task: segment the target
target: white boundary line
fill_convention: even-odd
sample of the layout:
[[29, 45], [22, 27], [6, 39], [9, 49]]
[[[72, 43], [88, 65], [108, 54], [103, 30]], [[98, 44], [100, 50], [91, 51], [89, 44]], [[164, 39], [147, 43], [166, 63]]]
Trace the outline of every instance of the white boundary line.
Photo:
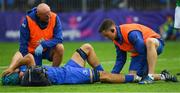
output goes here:
[[[165, 58], [159, 58], [158, 61], [161, 62], [166, 61], [170, 62], [171, 61], [175, 61], [180, 62], [180, 58], [175, 58], [171, 59]], [[103, 60], [102, 62], [101, 60], [101, 64], [115, 64], [115, 59], [114, 61], [110, 60], [112, 61], [107, 61]], [[8, 67], [9, 66], [0, 66], [0, 69], [4, 69]], [[48, 66], [52, 64], [42, 64]], [[129, 59], [128, 61], [130, 61]], [[62, 65], [64, 65], [63, 63]]]
[[[180, 93], [180, 92], [42, 92], [45, 93]], [[5, 92], [7, 93], [28, 93], [26, 92]], [[27, 92], [30, 93], [42, 93], [40, 92]], [[4, 93], [4, 92], [0, 92], [0, 93]]]

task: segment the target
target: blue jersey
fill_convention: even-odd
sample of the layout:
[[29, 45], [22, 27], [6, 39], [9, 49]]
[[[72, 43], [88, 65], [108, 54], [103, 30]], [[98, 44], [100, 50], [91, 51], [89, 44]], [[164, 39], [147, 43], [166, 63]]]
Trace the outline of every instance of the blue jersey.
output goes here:
[[48, 78], [51, 82], [53, 84], [79, 84], [90, 83], [92, 82], [90, 77], [91, 69], [85, 68], [84, 68], [80, 66], [75, 62], [72, 60], [71, 60], [63, 67], [57, 67], [45, 66], [46, 70], [47, 69], [46, 73], [48, 77]]

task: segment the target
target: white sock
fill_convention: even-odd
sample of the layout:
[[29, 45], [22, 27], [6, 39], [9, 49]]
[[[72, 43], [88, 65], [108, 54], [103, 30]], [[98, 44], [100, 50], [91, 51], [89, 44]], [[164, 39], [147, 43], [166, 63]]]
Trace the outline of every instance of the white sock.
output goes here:
[[160, 74], [161, 80], [165, 80], [166, 79], [164, 75], [162, 74]]
[[153, 80], [154, 80], [153, 74], [148, 74], [149, 77]]
[[139, 81], [137, 82], [141, 81], [142, 77], [138, 76], [135, 76], [135, 80], [133, 81]]

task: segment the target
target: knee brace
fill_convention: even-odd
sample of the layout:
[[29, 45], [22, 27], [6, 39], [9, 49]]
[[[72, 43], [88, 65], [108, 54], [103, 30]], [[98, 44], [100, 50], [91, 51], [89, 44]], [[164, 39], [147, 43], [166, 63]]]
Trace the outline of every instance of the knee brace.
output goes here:
[[81, 48], [80, 48], [76, 50], [77, 54], [78, 52], [79, 54], [82, 58], [85, 62], [86, 61], [88, 56], [87, 55]]

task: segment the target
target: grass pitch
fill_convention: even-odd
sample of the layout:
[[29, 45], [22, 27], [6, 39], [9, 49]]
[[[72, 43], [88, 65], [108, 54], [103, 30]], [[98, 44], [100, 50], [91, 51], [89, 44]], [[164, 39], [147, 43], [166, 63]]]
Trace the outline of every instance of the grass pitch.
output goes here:
[[[158, 81], [153, 84], [147, 85], [140, 85], [135, 83], [117, 84], [102, 84], [98, 83], [94, 84], [89, 84], [69, 85], [56, 85], [45, 87], [32, 87], [12, 86], [2, 86], [0, 83], [0, 92], [180, 92], [180, 82], [176, 83], [160, 81]], [[180, 72], [180, 42], [166, 42], [166, 45], [163, 53], [159, 58], [156, 67], [156, 72], [159, 73], [164, 69], [168, 69], [171, 73], [175, 74], [179, 72]], [[90, 42], [94, 48], [101, 63], [106, 71], [110, 72], [112, 69], [115, 63], [115, 59], [116, 55], [114, 45], [110, 42]], [[10, 63], [11, 59], [14, 54], [18, 49], [18, 43], [0, 43], [0, 74]], [[75, 49], [79, 48], [82, 44], [87, 42], [65, 42], [64, 44], [65, 48], [65, 52], [62, 66], [63, 65], [68, 61]], [[123, 69], [122, 73], [128, 73], [129, 62], [130, 60], [129, 57], [124, 68]], [[51, 62], [45, 61], [44, 59], [43, 64], [50, 65], [51, 65]], [[179, 81], [180, 80], [180, 76], [178, 76]], [[89, 67], [88, 65], [85, 66]]]

